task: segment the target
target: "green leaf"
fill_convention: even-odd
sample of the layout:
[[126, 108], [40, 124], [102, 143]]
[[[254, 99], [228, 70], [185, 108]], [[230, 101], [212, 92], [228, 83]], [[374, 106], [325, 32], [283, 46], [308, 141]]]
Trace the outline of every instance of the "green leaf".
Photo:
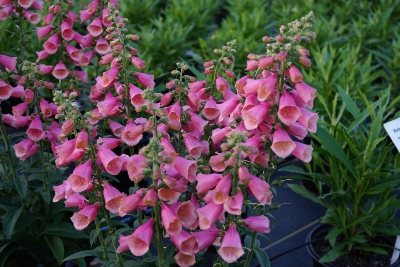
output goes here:
[[6, 238], [11, 238], [12, 234], [13, 234], [16, 223], [18, 219], [22, 212], [23, 208], [22, 206], [19, 208], [12, 208], [8, 210], [4, 216], [3, 225], [4, 235], [5, 233]]
[[293, 184], [287, 183], [287, 185], [291, 190], [308, 199], [323, 206], [326, 206], [326, 204], [320, 199], [314, 195], [309, 191], [302, 186], [301, 186], [297, 184]]
[[334, 137], [327, 132], [326, 129], [322, 128], [323, 127], [318, 126], [317, 133], [317, 135], [320, 140], [321, 144], [339, 160], [343, 163], [349, 172], [355, 177], [357, 177], [354, 167], [346, 155], [342, 148], [337, 142]]
[[64, 246], [63, 242], [61, 238], [57, 236], [45, 236], [46, 240], [56, 259], [59, 265], [60, 263], [60, 266], [62, 262], [64, 257]]
[[11, 243], [8, 243], [2, 247], [0, 249], [0, 266], [5, 266], [5, 263], [8, 257], [13, 251], [17, 249], [17, 245], [13, 242], [9, 242]]
[[256, 256], [257, 260], [261, 267], [270, 267], [270, 263], [269, 258], [265, 250], [264, 250], [260, 248], [255, 248], [252, 250]]
[[357, 248], [364, 251], [372, 252], [377, 254], [386, 255], [388, 254], [387, 251], [382, 248], [381, 248], [374, 246], [362, 245], [358, 247]]
[[64, 259], [63, 262], [70, 260], [81, 258], [83, 258], [89, 256], [94, 256], [101, 257], [103, 253], [97, 250], [84, 250], [86, 251], [81, 251], [73, 254]]
[[90, 245], [93, 246], [93, 245], [97, 240], [99, 233], [101, 233], [101, 230], [100, 229], [98, 230], [95, 229], [91, 231], [90, 236]]
[[348, 93], [345, 92], [340, 85], [336, 84], [336, 86], [339, 92], [350, 113], [351, 113], [354, 118], [358, 118], [360, 116], [360, 112], [356, 104], [348, 94]]
[[48, 191], [42, 191], [41, 189], [40, 193], [47, 204], [50, 204], [50, 197], [51, 199], [50, 192]]
[[321, 263], [327, 262], [331, 262], [338, 258], [339, 257], [347, 253], [344, 251], [343, 250], [347, 243], [346, 244], [345, 242], [338, 245], [334, 248], [329, 251], [328, 252], [327, 254], [322, 257], [319, 261]]
[[55, 225], [51, 224], [52, 225], [47, 225], [43, 232], [45, 234], [50, 235], [54, 235], [62, 237], [73, 238], [78, 238], [76, 239], [83, 238], [88, 238], [88, 236], [85, 232], [79, 231], [78, 231], [70, 224], [65, 222], [61, 222], [59, 225]]
[[169, 245], [168, 245], [164, 251], [163, 258], [166, 265], [169, 266], [169, 264], [172, 260], [175, 254], [176, 250], [176, 248], [174, 244], [172, 243]]
[[17, 191], [20, 195], [22, 198], [26, 198], [26, 197], [28, 190], [28, 183], [26, 178], [25, 175], [21, 174], [14, 177], [14, 183]]

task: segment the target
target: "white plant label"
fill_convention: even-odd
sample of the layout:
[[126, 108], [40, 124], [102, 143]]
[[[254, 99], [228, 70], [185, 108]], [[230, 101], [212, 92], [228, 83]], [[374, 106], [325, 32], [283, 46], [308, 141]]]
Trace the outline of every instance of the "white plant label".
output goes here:
[[399, 118], [392, 121], [385, 123], [384, 126], [385, 129], [388, 134], [398, 150], [400, 153], [400, 118]]
[[400, 252], [398, 249], [400, 249], [400, 236], [397, 236], [395, 244], [395, 248], [393, 252], [390, 264], [392, 264], [396, 262], [398, 260]]

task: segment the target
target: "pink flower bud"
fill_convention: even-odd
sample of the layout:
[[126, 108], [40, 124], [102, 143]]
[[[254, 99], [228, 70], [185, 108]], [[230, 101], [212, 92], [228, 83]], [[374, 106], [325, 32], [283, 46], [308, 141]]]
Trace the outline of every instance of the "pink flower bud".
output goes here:
[[299, 59], [300, 64], [302, 64], [304, 66], [309, 67], [311, 66], [311, 62], [309, 58], [305, 56], [300, 56]]

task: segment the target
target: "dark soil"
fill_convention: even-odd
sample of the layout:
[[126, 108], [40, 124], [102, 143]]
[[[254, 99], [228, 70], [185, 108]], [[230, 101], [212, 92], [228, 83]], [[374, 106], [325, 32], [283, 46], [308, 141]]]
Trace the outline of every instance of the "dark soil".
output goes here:
[[[390, 248], [384, 247], [380, 247], [387, 251], [387, 255], [383, 255], [370, 252], [363, 252], [362, 254], [358, 253], [351, 253], [340, 257], [331, 263], [339, 267], [386, 267], [390, 265], [390, 262], [392, 251]], [[317, 253], [322, 256], [326, 254], [332, 248], [328, 240], [322, 240], [314, 243], [314, 248]], [[389, 243], [378, 239], [378, 243], [386, 244]]]

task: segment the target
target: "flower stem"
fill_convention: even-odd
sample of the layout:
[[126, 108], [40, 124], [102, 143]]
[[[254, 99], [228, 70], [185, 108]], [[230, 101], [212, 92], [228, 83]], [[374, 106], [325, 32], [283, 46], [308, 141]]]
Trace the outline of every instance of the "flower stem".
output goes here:
[[159, 267], [163, 267], [164, 266], [163, 263], [163, 237], [161, 224], [160, 207], [160, 203], [158, 200], [155, 206], [155, 212], [157, 239], [158, 253]]
[[253, 250], [255, 242], [257, 236], [257, 232], [254, 231], [252, 237], [251, 243], [250, 250], [248, 254], [245, 262], [244, 267], [248, 267], [251, 261], [252, 256], [253, 254]]
[[14, 179], [18, 176], [17, 175], [11, 152], [10, 145], [10, 140], [9, 140], [4, 127], [3, 122], [2, 113], [0, 107], [0, 130], [2, 134], [5, 146], [5, 147], [12, 171], [13, 171]]
[[43, 140], [40, 140], [39, 145], [40, 156], [42, 164], [43, 181], [43, 185], [45, 193], [47, 190], [47, 177], [45, 161], [43, 150]]

